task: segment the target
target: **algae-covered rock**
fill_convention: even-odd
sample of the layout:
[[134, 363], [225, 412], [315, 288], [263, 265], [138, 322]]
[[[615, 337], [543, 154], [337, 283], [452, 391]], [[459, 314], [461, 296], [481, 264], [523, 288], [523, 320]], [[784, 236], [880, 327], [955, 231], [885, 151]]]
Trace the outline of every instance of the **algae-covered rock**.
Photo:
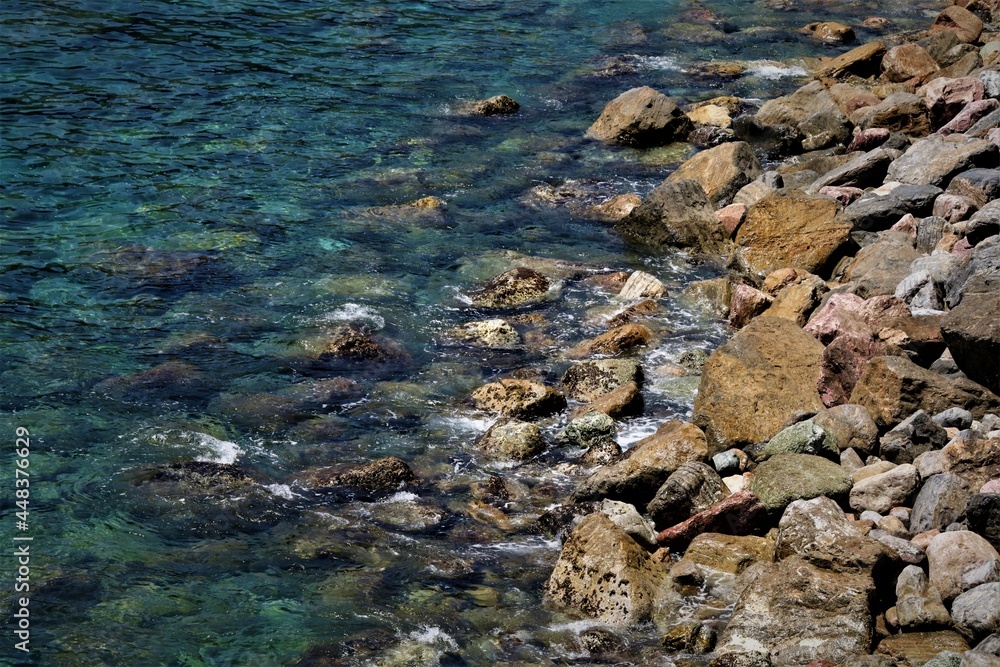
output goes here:
[[852, 486], [851, 476], [841, 466], [827, 459], [807, 454], [779, 454], [759, 465], [753, 473], [750, 483], [750, 490], [757, 495], [765, 506], [772, 511], [781, 511], [793, 501], [825, 496], [842, 503], [845, 502]]

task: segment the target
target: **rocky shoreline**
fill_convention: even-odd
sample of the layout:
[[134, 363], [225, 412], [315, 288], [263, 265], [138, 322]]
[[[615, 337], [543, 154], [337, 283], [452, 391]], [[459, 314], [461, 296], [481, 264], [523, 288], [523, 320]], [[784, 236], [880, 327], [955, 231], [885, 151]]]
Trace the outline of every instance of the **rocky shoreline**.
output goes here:
[[[863, 45], [815, 67], [815, 78], [792, 94], [763, 104], [755, 114], [730, 117], [740, 100], [722, 97], [682, 111], [672, 99], [648, 87], [631, 89], [609, 103], [587, 134], [595, 140], [641, 148], [688, 140], [703, 148], [643, 199], [627, 194], [605, 203], [619, 235], [653, 251], [674, 247], [727, 262], [728, 276], [694, 284], [687, 291], [727, 316], [736, 334], [704, 362], [692, 422], [670, 421], [623, 453], [614, 441], [615, 419], [641, 412], [643, 368], [631, 357], [653, 334], [642, 323], [666, 291], [653, 275], [629, 274], [618, 297], [630, 303], [606, 333], [575, 347], [560, 391], [530, 379], [506, 379], [486, 385], [471, 396], [477, 407], [502, 416], [478, 442], [482, 450], [504, 460], [527, 460], [546, 448], [534, 420], [579, 404], [559, 440], [586, 450], [581, 462], [600, 465], [547, 520], [565, 542], [545, 590], [550, 604], [606, 626], [589, 637], [598, 655], [603, 641], [615, 646], [614, 631], [652, 622], [667, 648], [681, 655], [706, 655], [712, 666], [996, 665], [1000, 663], [1000, 153], [1000, 33], [992, 32], [993, 7], [976, 1], [946, 8], [923, 34]], [[471, 297], [477, 306], [512, 307], [543, 298], [550, 285], [543, 274], [521, 266], [496, 278]], [[734, 606], [729, 617], [702, 618], [683, 612], [685, 594], [701, 589]], [[482, 341], [506, 335], [502, 319], [477, 323]], [[809, 33], [843, 38], [846, 26], [813, 23]]]

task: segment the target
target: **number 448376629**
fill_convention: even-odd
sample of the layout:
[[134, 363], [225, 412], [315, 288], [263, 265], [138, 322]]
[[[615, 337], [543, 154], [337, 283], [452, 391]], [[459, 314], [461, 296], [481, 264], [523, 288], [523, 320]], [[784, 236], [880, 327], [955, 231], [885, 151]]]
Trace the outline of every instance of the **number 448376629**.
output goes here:
[[19, 426], [14, 433], [16, 433], [15, 486], [16, 505], [19, 511], [15, 513], [19, 522], [18, 526], [23, 530], [27, 530], [28, 509], [30, 494], [30, 475], [28, 469], [30, 462], [30, 435], [28, 429]]

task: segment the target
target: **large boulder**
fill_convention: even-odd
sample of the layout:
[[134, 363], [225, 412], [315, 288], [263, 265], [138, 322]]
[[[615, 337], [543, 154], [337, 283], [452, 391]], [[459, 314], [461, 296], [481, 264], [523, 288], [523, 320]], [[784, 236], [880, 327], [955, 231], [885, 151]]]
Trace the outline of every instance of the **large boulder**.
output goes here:
[[690, 462], [682, 465], [670, 475], [647, 506], [647, 513], [654, 522], [657, 528], [664, 528], [676, 525], [707, 509], [727, 496], [722, 479], [712, 467], [700, 462]]
[[797, 500], [826, 496], [842, 503], [846, 501], [852, 486], [851, 476], [843, 467], [826, 459], [817, 456], [802, 454], [782, 454], [771, 458], [759, 465], [752, 474], [749, 487], [750, 491], [757, 495], [768, 510], [775, 513], [780, 512], [791, 503]]
[[904, 92], [898, 92], [890, 95], [876, 105], [861, 108], [851, 114], [851, 121], [859, 128], [866, 130], [874, 128], [880, 128], [887, 129], [893, 132], [901, 132], [911, 136], [926, 136], [930, 129], [926, 106], [923, 100], [917, 95]]
[[922, 568], [915, 565], [908, 565], [900, 574], [896, 582], [896, 610], [898, 622], [901, 627], [908, 629], [949, 625], [951, 619], [936, 588], [932, 586]]
[[836, 571], [852, 570], [881, 573], [884, 566], [891, 561], [891, 552], [875, 540], [864, 536], [846, 516], [836, 502], [826, 497], [818, 497], [811, 500], [798, 500], [791, 503], [785, 510], [779, 522], [777, 543], [775, 553], [778, 559], [799, 556], [819, 567]]
[[982, 584], [1000, 581], [1000, 553], [982, 537], [970, 531], [950, 531], [934, 536], [927, 549], [927, 553], [930, 581], [941, 594], [943, 601], [947, 604], [964, 592]]
[[762, 172], [760, 165], [749, 144], [742, 142], [728, 142], [699, 153], [682, 164], [665, 181], [670, 183], [686, 179], [694, 180], [701, 185], [714, 207], [718, 208], [727, 205], [741, 188], [757, 178]]
[[956, 626], [970, 636], [978, 639], [994, 633], [1000, 633], [1000, 583], [995, 582], [980, 585], [961, 594], [953, 600], [952, 613]]
[[702, 187], [695, 181], [686, 179], [661, 183], [647, 195], [643, 202], [615, 225], [614, 230], [630, 241], [641, 245], [658, 249], [669, 247], [690, 248], [695, 252], [713, 255], [723, 254], [728, 247], [728, 234], [714, 213], [714, 207]]
[[939, 459], [942, 471], [958, 475], [967, 482], [972, 489], [977, 489], [990, 480], [1000, 476], [1000, 436], [993, 432], [985, 434], [972, 430], [967, 430], [962, 432], [940, 451]]
[[629, 449], [621, 460], [600, 469], [581, 483], [574, 493], [575, 502], [608, 498], [629, 503], [644, 508], [653, 498], [657, 491], [670, 475], [682, 465], [689, 462], [705, 461], [709, 455], [708, 443], [703, 432], [692, 424], [679, 421], [667, 421], [653, 434], [639, 441]]
[[914, 43], [908, 43], [893, 47], [887, 51], [882, 61], [883, 77], [891, 82], [898, 83], [912, 79], [923, 80], [938, 70], [939, 66], [923, 47]]
[[862, 298], [893, 294], [898, 284], [909, 275], [912, 262], [924, 255], [915, 248], [912, 236], [904, 232], [896, 231], [880, 233], [875, 242], [862, 248], [844, 270], [844, 281], [855, 283], [855, 293]]
[[960, 43], [972, 43], [978, 40], [984, 28], [984, 22], [966, 8], [956, 5], [948, 7], [937, 16], [928, 30], [928, 35], [933, 35], [943, 31], [953, 31]]
[[861, 406], [853, 404], [845, 404], [829, 408], [820, 412], [812, 420], [821, 427], [836, 444], [840, 450], [852, 449], [862, 456], [868, 455], [878, 442], [878, 429], [871, 416], [866, 409]]
[[[775, 545], [772, 540], [754, 536], [736, 536], [710, 532], [698, 534], [685, 549], [683, 558], [671, 567], [670, 577], [681, 584], [701, 585], [727, 579], [724, 575], [732, 575], [726, 583], [733, 584], [732, 576], [739, 575], [756, 562], [773, 562]], [[724, 591], [723, 586], [712, 586], [712, 593]]]
[[641, 383], [643, 379], [642, 369], [637, 361], [629, 359], [598, 359], [576, 363], [567, 370], [562, 379], [562, 387], [567, 397], [573, 400], [589, 402], [629, 382]]
[[816, 412], [824, 408], [816, 387], [824, 346], [792, 322], [781, 318], [756, 318], [740, 331], [727, 343], [713, 352], [702, 371], [701, 381], [694, 407], [695, 422], [703, 425], [710, 440], [721, 449], [740, 447], [770, 439], [782, 429], [790, 418], [802, 412]]
[[852, 225], [838, 217], [842, 207], [836, 200], [826, 197], [790, 193], [765, 197], [749, 209], [735, 239], [739, 257], [750, 272], [763, 276], [779, 268], [792, 267], [820, 275], [828, 271], [840, 250], [848, 240]]
[[818, 193], [822, 188], [830, 186], [862, 188], [881, 185], [892, 161], [898, 156], [898, 152], [882, 148], [876, 148], [872, 150], [858, 155], [849, 162], [827, 172], [814, 181], [808, 188], [809, 193]]
[[880, 428], [887, 430], [921, 408], [932, 415], [952, 407], [961, 407], [969, 410], [975, 415], [982, 416], [986, 412], [1000, 409], [1000, 398], [984, 387], [968, 380], [948, 378], [923, 368], [900, 356], [875, 357], [869, 362], [851, 395], [851, 401], [866, 408]]
[[628, 627], [651, 620], [662, 603], [671, 597], [666, 569], [652, 558], [635, 540], [603, 513], [594, 513], [585, 517], [571, 533], [546, 584], [546, 596], [551, 603], [585, 617], [618, 627]]
[[960, 476], [948, 473], [942, 473], [931, 476], [923, 484], [913, 503], [909, 526], [912, 533], [917, 534], [935, 529], [943, 530], [961, 517], [972, 494], [972, 489]]
[[920, 218], [931, 214], [936, 199], [941, 193], [941, 189], [930, 184], [914, 185], [901, 185], [897, 184], [886, 192], [890, 184], [868, 193], [846, 207], [843, 215], [859, 229], [867, 231], [882, 231], [888, 229], [907, 214]]
[[504, 416], [522, 419], [538, 419], [559, 412], [566, 408], [566, 399], [561, 393], [543, 384], [527, 380], [513, 379], [505, 379], [487, 384], [475, 390], [472, 394], [472, 399], [477, 408], [492, 412], [497, 412]]
[[882, 59], [886, 51], [886, 45], [881, 42], [870, 42], [855, 48], [830, 60], [824, 62], [818, 67], [817, 75], [834, 78], [839, 78], [851, 74], [863, 77], [868, 77], [879, 73]]
[[564, 352], [565, 356], [571, 359], [578, 359], [596, 355], [619, 356], [631, 353], [644, 346], [648, 345], [653, 338], [652, 332], [645, 325], [634, 323], [625, 323], [595, 337], [581, 342]]
[[856, 655], [869, 653], [874, 623], [870, 608], [875, 588], [871, 576], [856, 572], [835, 572], [817, 567], [796, 556], [750, 571], [757, 574], [746, 585], [733, 610], [730, 622], [720, 638], [717, 652], [722, 653], [757, 651], [767, 652], [774, 667], [800, 667], [820, 658], [840, 665]]
[[654, 147], [685, 140], [694, 125], [672, 99], [649, 87], [644, 86], [626, 91], [606, 105], [600, 116], [587, 131], [588, 136], [610, 143], [638, 147]]
[[941, 330], [955, 363], [970, 379], [985, 386], [995, 393], [1000, 394], [1000, 303], [997, 292], [972, 292], [963, 296], [962, 301], [943, 318]]
[[919, 486], [920, 477], [916, 467], [911, 464], [903, 464], [885, 472], [865, 478], [854, 485], [850, 492], [850, 506], [858, 512], [871, 511], [886, 515], [892, 508], [907, 505], [907, 501], [915, 492]]
[[887, 175], [887, 179], [909, 184], [929, 184], [945, 188], [955, 174], [977, 167], [992, 168], [997, 166], [998, 147], [988, 141], [956, 134], [945, 136], [934, 134], [913, 144], [905, 153], [890, 165]]

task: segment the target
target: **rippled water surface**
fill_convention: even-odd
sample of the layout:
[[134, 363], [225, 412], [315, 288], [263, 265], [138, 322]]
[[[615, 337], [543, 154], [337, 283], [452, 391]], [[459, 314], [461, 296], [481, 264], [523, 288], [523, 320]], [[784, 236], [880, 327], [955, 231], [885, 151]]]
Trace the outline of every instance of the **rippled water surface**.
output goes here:
[[[567, 664], [595, 662], [578, 640], [584, 625], [543, 606], [541, 589], [558, 554], [558, 542], [532, 529], [536, 517], [565, 497], [585, 472], [555, 444], [536, 461], [514, 467], [482, 460], [472, 442], [491, 422], [466, 400], [472, 388], [518, 369], [555, 384], [568, 364], [559, 350], [600, 332], [615, 305], [585, 277], [612, 270], [645, 269], [665, 281], [674, 296], [692, 280], [718, 275], [721, 269], [678, 255], [649, 257], [624, 245], [605, 223], [584, 218], [581, 208], [623, 192], [645, 193], [690, 152], [685, 145], [644, 152], [603, 147], [581, 137], [606, 102], [626, 89], [646, 83], [689, 102], [725, 93], [763, 99], [799, 84], [803, 57], [838, 50], [810, 43], [794, 29], [822, 17], [858, 22], [879, 13], [901, 30], [926, 23], [926, 6], [910, 3], [717, 2], [528, 0], [207, 2], [6, 2], [2, 5], [0, 269], [0, 420], [4, 452], [2, 542], [12, 544], [14, 501], [10, 454], [17, 425], [31, 431], [32, 650], [29, 656], [12, 653], [9, 632], [1, 643], [10, 661], [49, 665]], [[463, 293], [498, 272], [526, 262], [525, 255], [571, 261], [552, 300], [520, 320], [528, 345], [516, 351], [490, 352], [449, 345], [442, 333], [452, 326], [490, 315], [469, 308]], [[320, 496], [301, 483], [312, 467], [372, 461], [387, 454], [404, 458], [422, 480], [414, 491], [372, 502]], [[642, 356], [647, 372], [667, 365], [690, 347], [714, 348], [726, 334], [711, 315], [672, 295], [654, 326], [659, 342]], [[402, 359], [382, 365], [316, 364], [307, 359], [310, 345], [347, 321], [365, 327], [401, 347]], [[189, 461], [235, 464], [253, 480], [238, 493], [183, 494], [146, 482], [153, 466]], [[668, 417], [688, 415], [698, 378], [650, 372], [646, 417], [622, 424], [619, 441], [628, 446]], [[651, 627], [627, 635], [618, 662], [671, 665]], [[462, 113], [465, 102], [503, 92], [523, 106], [513, 118], [478, 118]], [[501, 514], [476, 500], [491, 475], [503, 476], [514, 493]], [[743, 77], [725, 80], [698, 73], [697, 62], [751, 60]], [[305, 396], [307, 383], [345, 377], [358, 383], [329, 397]], [[443, 212], [394, 208], [429, 195], [446, 202]], [[542, 422], [550, 440], [566, 418]]]

